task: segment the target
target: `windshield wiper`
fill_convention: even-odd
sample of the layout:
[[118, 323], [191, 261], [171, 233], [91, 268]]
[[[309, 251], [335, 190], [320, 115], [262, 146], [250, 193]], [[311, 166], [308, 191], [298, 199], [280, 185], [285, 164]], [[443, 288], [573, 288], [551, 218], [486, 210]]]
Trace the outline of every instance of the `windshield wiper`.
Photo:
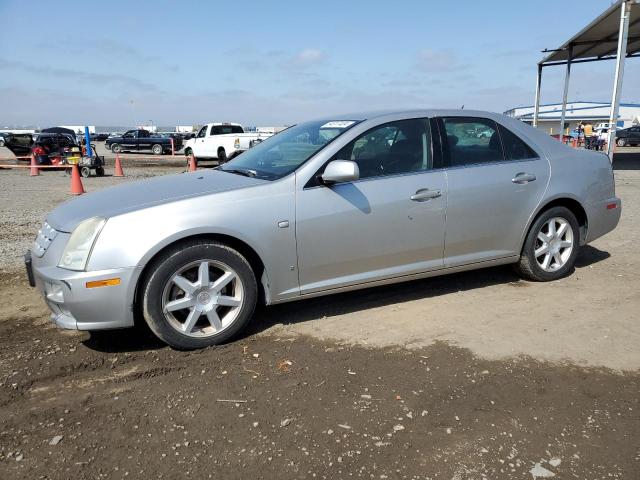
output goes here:
[[230, 173], [235, 174], [241, 175], [249, 177], [256, 177], [257, 173], [255, 170], [247, 169], [227, 169], [219, 168], [219, 170]]

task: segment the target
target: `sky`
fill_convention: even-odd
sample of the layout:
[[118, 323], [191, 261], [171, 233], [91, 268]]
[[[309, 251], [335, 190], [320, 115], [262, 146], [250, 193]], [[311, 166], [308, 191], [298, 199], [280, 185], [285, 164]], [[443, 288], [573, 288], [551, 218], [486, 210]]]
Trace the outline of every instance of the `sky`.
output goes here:
[[[541, 49], [558, 47], [608, 7], [610, 0], [467, 0], [445, 1], [420, 0], [264, 1], [65, 1], [0, 0], [0, 125], [31, 125], [43, 127], [59, 124], [118, 125], [190, 125], [216, 121], [229, 121], [261, 126], [283, 125], [323, 116], [367, 110], [440, 107], [478, 109], [502, 112], [512, 107], [533, 104], [537, 62], [542, 58]], [[573, 66], [570, 100], [610, 101], [615, 63], [608, 61]], [[544, 70], [541, 99], [544, 104], [562, 100], [563, 67], [551, 67]], [[640, 61], [628, 60], [622, 101], [640, 103]]]

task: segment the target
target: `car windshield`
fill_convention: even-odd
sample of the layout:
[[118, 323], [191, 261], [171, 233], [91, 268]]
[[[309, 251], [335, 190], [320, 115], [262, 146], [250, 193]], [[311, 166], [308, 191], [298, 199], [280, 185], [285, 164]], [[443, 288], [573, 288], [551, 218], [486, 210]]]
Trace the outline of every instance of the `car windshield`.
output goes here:
[[350, 120], [330, 121], [329, 120], [306, 122], [289, 128], [273, 136], [253, 147], [219, 168], [221, 170], [268, 180], [274, 180], [284, 177], [298, 168], [319, 151], [358, 122]]

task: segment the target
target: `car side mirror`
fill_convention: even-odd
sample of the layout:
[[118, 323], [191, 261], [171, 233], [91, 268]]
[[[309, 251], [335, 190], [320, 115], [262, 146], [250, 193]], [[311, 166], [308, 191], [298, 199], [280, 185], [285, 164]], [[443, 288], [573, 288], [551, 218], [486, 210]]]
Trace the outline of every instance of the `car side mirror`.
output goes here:
[[359, 179], [359, 167], [355, 162], [347, 160], [334, 160], [329, 163], [320, 177], [323, 184], [329, 185], [354, 181]]

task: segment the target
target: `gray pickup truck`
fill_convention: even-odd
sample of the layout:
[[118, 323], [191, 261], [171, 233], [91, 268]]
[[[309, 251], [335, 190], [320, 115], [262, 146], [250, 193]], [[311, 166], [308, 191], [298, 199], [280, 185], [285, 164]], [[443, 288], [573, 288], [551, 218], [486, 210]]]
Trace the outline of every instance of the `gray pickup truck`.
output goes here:
[[121, 136], [109, 137], [105, 142], [105, 146], [114, 153], [118, 153], [126, 151], [150, 151], [156, 155], [160, 155], [171, 152], [171, 139], [173, 138], [175, 152], [182, 148], [182, 142], [181, 138], [167, 137], [153, 134], [146, 130], [129, 130]]

